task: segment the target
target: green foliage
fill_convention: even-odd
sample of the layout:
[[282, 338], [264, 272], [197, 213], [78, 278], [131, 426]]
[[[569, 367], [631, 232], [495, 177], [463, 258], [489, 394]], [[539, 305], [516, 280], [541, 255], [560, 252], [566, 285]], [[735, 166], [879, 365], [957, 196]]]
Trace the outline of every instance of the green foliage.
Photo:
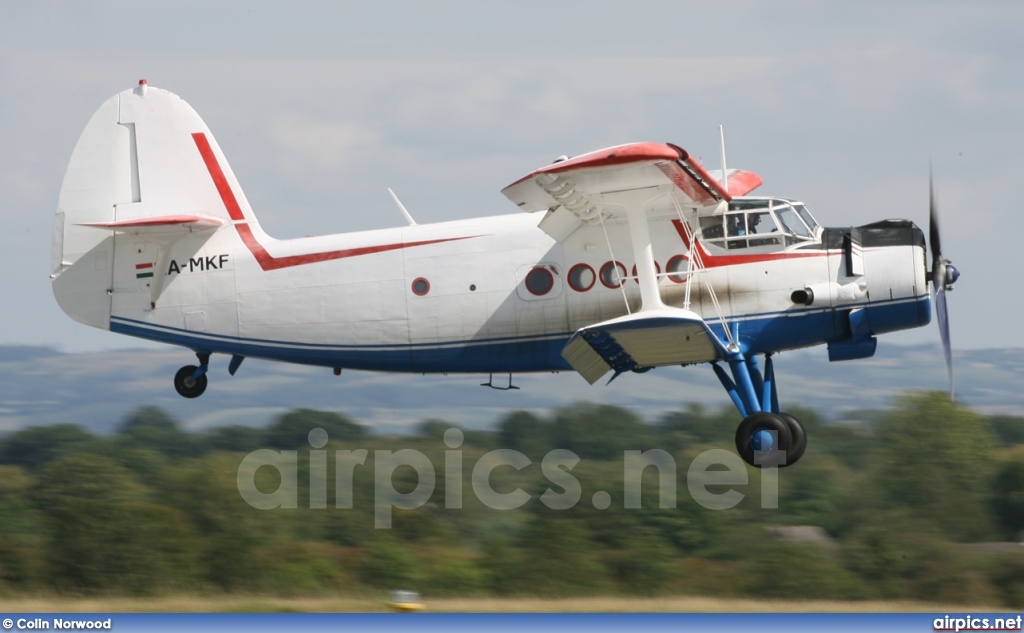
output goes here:
[[510, 567], [512, 579], [507, 585], [514, 593], [527, 593], [553, 597], [592, 594], [606, 590], [610, 585], [606, 570], [594, 557], [594, 545], [584, 523], [566, 516], [559, 512], [537, 514], [520, 536], [518, 544], [519, 554]]
[[1000, 603], [1006, 606], [1017, 610], [1024, 609], [1024, 551], [1007, 555], [1000, 555], [991, 562], [988, 574], [992, 584], [998, 594]]
[[841, 499], [853, 489], [850, 485], [850, 473], [833, 458], [819, 456], [811, 454], [804, 457], [800, 462], [798, 467], [787, 469], [785, 476], [780, 477], [779, 506], [786, 510], [781, 522], [793, 525], [813, 525], [820, 526], [831, 532], [840, 529], [839, 506]]
[[498, 423], [498, 433], [501, 448], [516, 450], [535, 460], [541, 459], [546, 453], [555, 448], [554, 425], [529, 412], [523, 411], [517, 411], [508, 415]]
[[878, 450], [872, 485], [878, 486], [888, 507], [908, 509], [939, 526], [947, 535], [957, 540], [984, 540], [993, 537], [993, 523], [987, 510], [992, 476], [995, 438], [986, 418], [950, 402], [946, 394], [933, 392], [903, 397], [897, 407], [887, 415], [877, 431]]
[[851, 575], [830, 551], [816, 544], [803, 544], [799, 545], [761, 540], [761, 544], [754, 542], [748, 552], [748, 570], [743, 576], [741, 591], [747, 595], [760, 598], [771, 598], [783, 600], [820, 600], [860, 598], [859, 589]]
[[657, 426], [661, 436], [670, 442], [672, 447], [680, 449], [702, 446], [729, 446], [733, 440], [737, 423], [735, 411], [730, 408], [722, 408], [710, 413], [703, 405], [691, 404], [683, 411], [666, 414]]
[[351, 562], [340, 549], [326, 544], [294, 540], [282, 540], [268, 547], [258, 548], [252, 554], [257, 560], [257, 574], [251, 581], [252, 589], [284, 596], [304, 596], [328, 594], [335, 594], [339, 591], [350, 590], [355, 584], [355, 580], [349, 569]]
[[310, 448], [308, 436], [312, 429], [321, 428], [327, 432], [329, 441], [340, 442], [357, 442], [365, 438], [366, 432], [364, 428], [339, 413], [303, 409], [299, 409], [287, 413], [279, 417], [266, 432], [264, 447], [292, 450], [305, 450]]
[[214, 429], [199, 438], [199, 444], [209, 449], [217, 451], [232, 451], [246, 453], [266, 447], [265, 438], [266, 430], [238, 425], [231, 425]]
[[181, 429], [179, 423], [159, 408], [149, 406], [133, 412], [118, 431], [119, 443], [123, 447], [150, 449], [173, 459], [179, 459], [196, 455], [200, 451], [193, 437]]
[[39, 476], [35, 495], [49, 523], [53, 537], [47, 552], [49, 567], [55, 572], [56, 584], [63, 589], [88, 592], [111, 591], [126, 593], [148, 593], [177, 586], [194, 576], [193, 528], [182, 514], [172, 508], [147, 502], [147, 490], [132, 479], [131, 473], [110, 459], [99, 455], [82, 453], [69, 455], [44, 466]]
[[42, 515], [33, 501], [34, 478], [23, 469], [15, 466], [0, 466], [0, 590], [36, 587], [43, 579], [44, 565], [41, 557], [47, 543], [46, 524]]
[[129, 471], [108, 457], [92, 453], [72, 453], [45, 465], [38, 475], [34, 492], [37, 506], [48, 516], [72, 521], [80, 511], [100, 513], [113, 506], [121, 506], [145, 500], [147, 490], [134, 479]]
[[557, 447], [571, 450], [581, 458], [603, 460], [621, 458], [624, 450], [644, 450], [652, 447], [653, 435], [652, 429], [641, 422], [635, 414], [624, 409], [608, 405], [577, 405], [557, 411], [554, 424], [554, 435]]
[[[363, 427], [337, 413], [299, 410], [280, 416], [267, 430], [236, 426], [192, 434], [161, 410], [149, 407], [133, 412], [112, 437], [95, 437], [69, 424], [24, 430], [0, 440], [0, 508], [0, 595], [35, 590], [84, 593], [147, 594], [212, 590], [283, 595], [313, 595], [409, 588], [429, 596], [491, 593], [550, 597], [615, 593], [646, 595], [673, 592], [786, 599], [911, 599], [1024, 607], [1024, 556], [980, 554], [956, 542], [1018, 535], [1024, 528], [1024, 447], [994, 449], [998, 443], [1015, 444], [1017, 417], [986, 418], [949, 403], [943, 394], [917, 394], [902, 399], [892, 411], [857, 414], [863, 425], [827, 423], [808, 411], [795, 411], [808, 430], [811, 445], [801, 464], [779, 472], [779, 508], [761, 508], [762, 472], [748, 468], [743, 502], [728, 511], [707, 510], [690, 497], [686, 483], [690, 461], [707, 448], [730, 448], [738, 417], [729, 409], [710, 411], [693, 406], [648, 425], [633, 413], [616, 407], [579, 404], [543, 416], [519, 410], [504, 417], [495, 431], [466, 431], [462, 447], [463, 508], [445, 509], [445, 421], [427, 420], [413, 437], [369, 436]], [[374, 451], [416, 449], [431, 459], [437, 479], [432, 498], [419, 509], [393, 509], [391, 530], [374, 529]], [[257, 511], [241, 498], [236, 480], [243, 455], [259, 449], [298, 450], [298, 508]], [[332, 441], [368, 450], [366, 462], [354, 469], [353, 508], [335, 508], [335, 445], [327, 446], [327, 508], [309, 508], [309, 430], [324, 427]], [[627, 481], [623, 450], [664, 449], [676, 461], [676, 507], [660, 507], [658, 471], [650, 466], [642, 472], [641, 508], [623, 508]], [[527, 468], [496, 467], [488, 483], [498, 492], [527, 491], [531, 500], [519, 510], [491, 509], [473, 493], [472, 472], [485, 453], [498, 447], [518, 450], [534, 460]], [[578, 480], [582, 498], [572, 509], [552, 510], [540, 501], [545, 490], [564, 490], [544, 476], [540, 460], [556, 447], [572, 450], [582, 461], [564, 472]], [[830, 543], [783, 543], [767, 528], [781, 525], [819, 525], [836, 539]], [[399, 492], [412, 491], [419, 479], [411, 467], [396, 469], [392, 482]], [[263, 468], [256, 478], [273, 489], [278, 473]], [[597, 491], [610, 495], [610, 507], [594, 508]]]
[[511, 537], [501, 534], [491, 535], [484, 547], [484, 557], [481, 563], [481, 567], [486, 581], [485, 587], [495, 593], [502, 595], [507, 594], [517, 589], [517, 573], [522, 566], [523, 552], [516, 546]]
[[1019, 539], [1024, 531], [1024, 446], [1018, 446], [1003, 457], [998, 466], [993, 485], [992, 505], [997, 518], [1004, 531], [1009, 537]]
[[869, 524], [863, 526], [843, 542], [843, 555], [847, 567], [863, 581], [862, 588], [868, 591], [867, 597], [878, 599], [898, 598], [949, 603], [992, 603], [992, 590], [979, 570], [972, 570], [959, 546], [949, 541], [938, 526], [930, 525], [904, 510], [878, 512]]
[[97, 438], [79, 427], [71, 424], [61, 424], [50, 426], [32, 427], [18, 431], [4, 439], [0, 444], [0, 464], [8, 464], [31, 469], [36, 469], [66, 454], [75, 452], [96, 451], [101, 444]]
[[425, 438], [442, 441], [444, 434], [452, 425], [446, 422], [439, 420], [431, 419], [423, 422], [418, 426], [417, 431], [420, 436]]
[[677, 565], [678, 553], [657, 531], [643, 528], [632, 532], [629, 538], [625, 540], [623, 549], [610, 552], [606, 559], [606, 564], [614, 580], [625, 592], [641, 595], [652, 595], [666, 592], [677, 575], [678, 569]]
[[422, 566], [417, 556], [386, 532], [381, 531], [376, 534], [373, 540], [365, 550], [363, 560], [359, 570], [362, 581], [370, 586], [389, 590], [414, 588], [422, 578]]
[[1024, 444], [1024, 417], [1020, 416], [1000, 415], [995, 415], [988, 418], [989, 423], [1000, 440], [1007, 445], [1013, 445]]
[[125, 447], [110, 451], [110, 457], [129, 470], [146, 486], [159, 487], [166, 481], [168, 470], [172, 463], [166, 455], [151, 448], [143, 447]]

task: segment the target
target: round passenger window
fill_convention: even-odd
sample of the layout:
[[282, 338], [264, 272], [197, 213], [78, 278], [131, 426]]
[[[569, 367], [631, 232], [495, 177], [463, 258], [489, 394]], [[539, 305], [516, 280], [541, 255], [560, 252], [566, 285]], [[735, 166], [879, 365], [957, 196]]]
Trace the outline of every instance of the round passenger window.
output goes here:
[[414, 294], [421, 296], [428, 294], [430, 287], [429, 281], [422, 277], [415, 279], [412, 283], [411, 288]]
[[538, 296], [544, 295], [551, 291], [554, 285], [554, 280], [550, 271], [545, 268], [539, 267], [535, 267], [526, 275], [525, 283], [527, 290], [532, 294]]
[[[632, 268], [632, 275], [634, 280], [639, 284], [639, 280], [636, 263]], [[654, 263], [657, 275], [661, 275], [661, 270], [660, 266], [656, 260]]]
[[578, 292], [584, 292], [592, 288], [596, 281], [596, 274], [592, 267], [584, 263], [573, 265], [568, 274], [568, 282], [571, 288]]
[[626, 270], [623, 264], [615, 261], [608, 261], [601, 267], [600, 274], [601, 283], [608, 288], [614, 289], [621, 287], [625, 280], [626, 276]]
[[682, 255], [674, 255], [668, 262], [666, 266], [666, 270], [669, 279], [675, 283], [681, 284], [686, 282], [686, 278], [688, 269], [688, 261], [686, 257]]

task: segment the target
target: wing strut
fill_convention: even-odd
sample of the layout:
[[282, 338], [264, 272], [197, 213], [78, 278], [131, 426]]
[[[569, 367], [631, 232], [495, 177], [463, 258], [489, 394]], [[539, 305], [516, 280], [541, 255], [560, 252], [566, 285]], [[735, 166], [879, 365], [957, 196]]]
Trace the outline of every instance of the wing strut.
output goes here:
[[[648, 209], [665, 196], [670, 196], [670, 189], [664, 186], [635, 189], [604, 194], [602, 201], [604, 205], [621, 207], [625, 209], [630, 233], [632, 249], [637, 270], [637, 278], [641, 293], [641, 313], [666, 308], [661, 299], [658, 282], [658, 274], [655, 266], [653, 250], [648, 221]], [[609, 241], [609, 251], [614, 261], [614, 257]], [[607, 230], [605, 236], [607, 241]]]
[[579, 329], [562, 350], [562, 355], [576, 371], [592, 384], [609, 371], [614, 371], [616, 376], [626, 371], [642, 371], [651, 367], [716, 361], [730, 357], [730, 352], [711, 330], [701, 316], [689, 310], [665, 305], [661, 299], [648, 222], [650, 208], [672, 192], [670, 188], [658, 186], [604, 193], [602, 207], [615, 207], [625, 210], [641, 294], [641, 307], [639, 311]]

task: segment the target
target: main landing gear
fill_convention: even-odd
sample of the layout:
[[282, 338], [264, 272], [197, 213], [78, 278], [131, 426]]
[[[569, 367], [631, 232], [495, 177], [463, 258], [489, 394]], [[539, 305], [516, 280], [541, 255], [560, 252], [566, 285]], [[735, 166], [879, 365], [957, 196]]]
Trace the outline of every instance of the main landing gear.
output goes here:
[[744, 419], [738, 427], [735, 438], [737, 451], [747, 464], [757, 467], [784, 467], [794, 464], [802, 457], [807, 445], [807, 437], [804, 428], [796, 418], [779, 410], [771, 353], [765, 355], [765, 370], [762, 377], [755, 357], [747, 357], [739, 350], [731, 352], [727, 359], [732, 377], [717, 363], [713, 363], [713, 369]]

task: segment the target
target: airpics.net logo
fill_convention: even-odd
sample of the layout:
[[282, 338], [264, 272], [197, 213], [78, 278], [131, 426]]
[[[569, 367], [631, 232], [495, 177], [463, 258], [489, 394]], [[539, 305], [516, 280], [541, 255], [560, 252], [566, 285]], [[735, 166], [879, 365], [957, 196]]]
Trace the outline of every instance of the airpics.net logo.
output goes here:
[[[445, 509], [463, 508], [465, 474], [469, 468], [470, 492], [486, 507], [496, 510], [512, 510], [523, 506], [534, 498], [520, 487], [506, 493], [497, 491], [491, 486], [492, 474], [499, 469], [523, 470], [535, 462], [522, 452], [510, 449], [493, 450], [483, 455], [473, 464], [464, 463], [462, 447], [464, 436], [460, 429], [450, 427], [444, 434], [444, 501]], [[374, 520], [375, 528], [390, 529], [393, 509], [411, 510], [423, 507], [434, 494], [437, 478], [434, 464], [423, 452], [413, 449], [373, 450]], [[299, 450], [258, 449], [246, 455], [237, 468], [237, 490], [251, 507], [262, 510], [299, 508]], [[711, 449], [698, 454], [688, 465], [686, 473], [686, 491], [701, 506], [710, 510], [725, 510], [737, 506], [746, 496], [736, 488], [749, 484], [748, 470], [739, 455], [723, 449]], [[326, 509], [328, 505], [328, 453], [333, 452], [335, 479], [333, 506], [337, 509], [353, 509], [353, 482], [357, 468], [364, 467], [371, 452], [365, 449], [326, 451], [329, 435], [323, 428], [313, 428], [308, 435], [308, 460], [309, 482], [308, 500], [301, 500], [312, 509]], [[657, 472], [658, 508], [675, 509], [677, 500], [677, 465], [675, 459], [663, 449], [623, 451], [623, 508], [640, 510], [644, 473], [650, 468]], [[539, 496], [539, 501], [551, 510], [567, 510], [584, 501], [581, 483], [571, 471], [582, 461], [573, 451], [555, 448], [540, 460], [541, 471], [549, 486]], [[760, 503], [762, 508], [778, 508], [778, 468], [774, 466], [761, 467]], [[263, 492], [256, 485], [256, 472], [263, 468], [275, 469], [280, 477], [276, 490]], [[415, 489], [399, 493], [394, 484], [396, 470], [411, 467], [417, 474]], [[611, 493], [597, 490], [588, 500], [598, 511], [611, 507]]]
[[1010, 616], [973, 616], [969, 614], [963, 615], [947, 615], [933, 619], [933, 630], [938, 631], [1020, 631], [1022, 626], [1022, 615]]

